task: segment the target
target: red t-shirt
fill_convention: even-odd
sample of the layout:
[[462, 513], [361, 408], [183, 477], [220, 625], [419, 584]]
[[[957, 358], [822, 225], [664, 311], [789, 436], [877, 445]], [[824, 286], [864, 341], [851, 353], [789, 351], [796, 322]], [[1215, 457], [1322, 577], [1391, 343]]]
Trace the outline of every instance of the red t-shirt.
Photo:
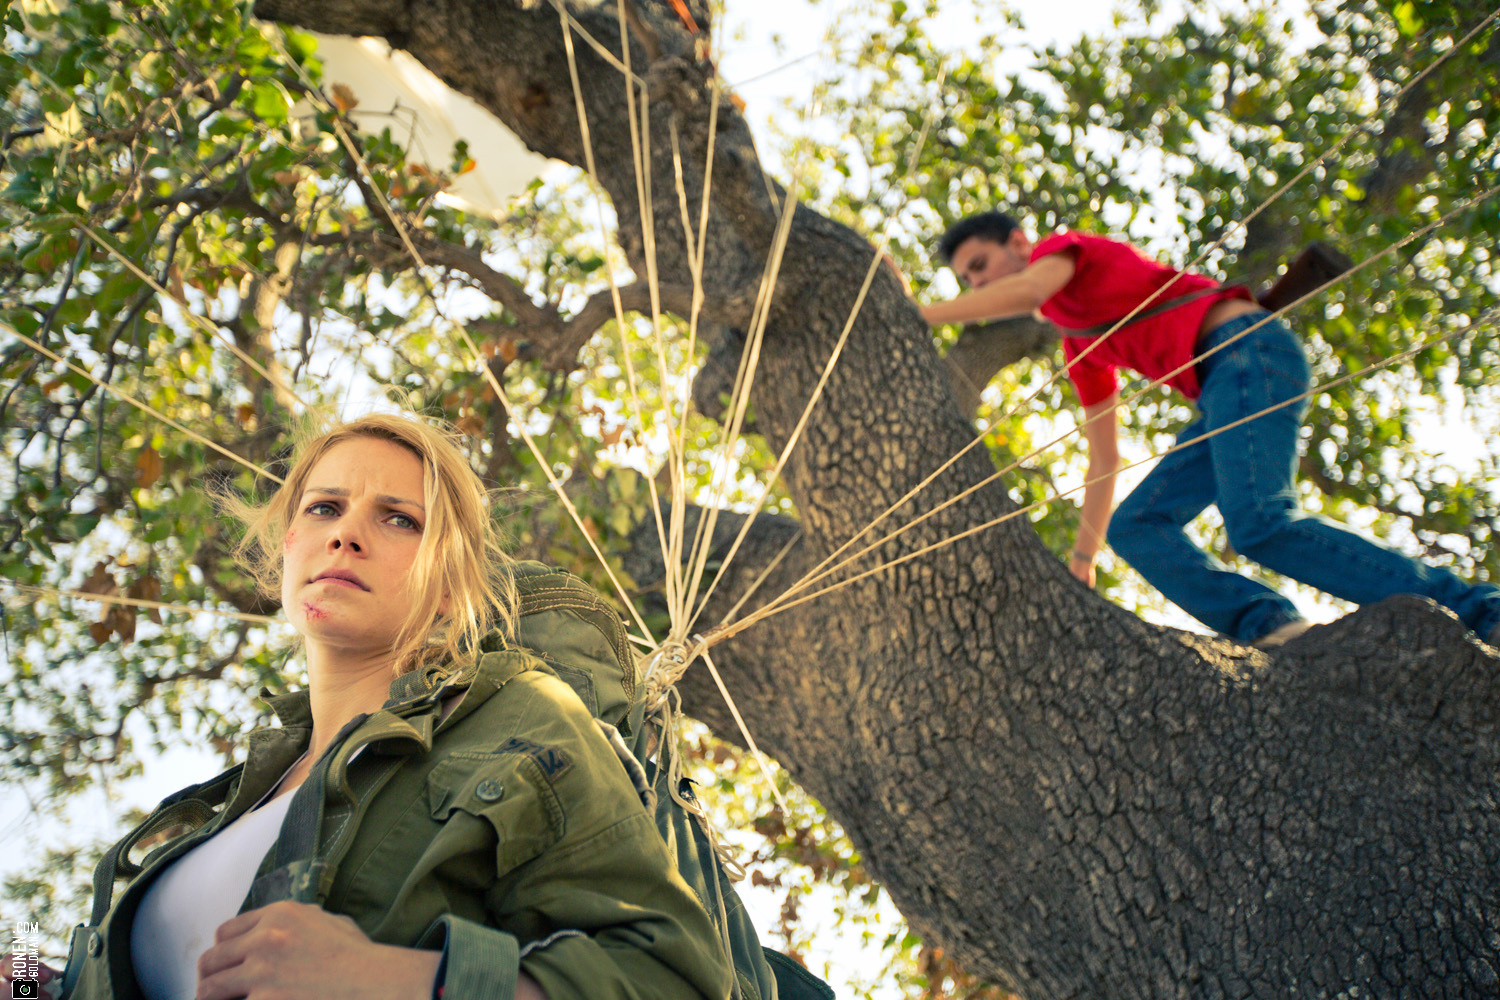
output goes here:
[[[1205, 314], [1219, 301], [1235, 298], [1252, 300], [1245, 286], [1231, 286], [1143, 320], [1134, 321], [1110, 335], [1080, 336], [1070, 334], [1120, 320], [1170, 281], [1171, 286], [1147, 306], [1147, 310], [1166, 300], [1193, 294], [1200, 289], [1218, 287], [1218, 283], [1201, 275], [1176, 270], [1147, 258], [1129, 243], [1073, 231], [1057, 233], [1037, 243], [1030, 260], [1071, 250], [1075, 267], [1073, 276], [1061, 290], [1041, 305], [1039, 312], [1063, 329], [1064, 355], [1081, 402], [1086, 406], [1105, 400], [1118, 389], [1117, 367], [1125, 366], [1154, 381], [1187, 364], [1165, 382], [1192, 400], [1201, 394], [1196, 371], [1190, 363]], [[1094, 342], [1099, 342], [1084, 358], [1074, 361]]]

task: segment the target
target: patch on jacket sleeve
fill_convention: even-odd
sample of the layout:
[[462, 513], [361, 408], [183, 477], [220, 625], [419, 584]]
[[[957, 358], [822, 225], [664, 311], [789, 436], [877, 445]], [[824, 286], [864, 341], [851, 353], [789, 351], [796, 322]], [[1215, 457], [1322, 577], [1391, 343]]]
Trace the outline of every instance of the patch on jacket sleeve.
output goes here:
[[511, 753], [522, 754], [530, 758], [538, 767], [549, 783], [555, 781], [571, 769], [573, 762], [570, 756], [561, 749], [545, 746], [514, 736], [498, 747], [496, 752], [502, 754]]

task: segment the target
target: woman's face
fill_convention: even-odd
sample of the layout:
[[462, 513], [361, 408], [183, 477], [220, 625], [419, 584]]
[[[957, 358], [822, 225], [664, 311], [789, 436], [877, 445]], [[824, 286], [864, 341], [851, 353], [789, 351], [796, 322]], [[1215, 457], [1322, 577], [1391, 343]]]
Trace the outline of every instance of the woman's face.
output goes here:
[[379, 653], [389, 651], [411, 608], [408, 585], [426, 520], [422, 461], [404, 446], [379, 438], [359, 437], [339, 442], [320, 457], [310, 471], [284, 543], [282, 601], [289, 620], [308, 641], [343, 650]]

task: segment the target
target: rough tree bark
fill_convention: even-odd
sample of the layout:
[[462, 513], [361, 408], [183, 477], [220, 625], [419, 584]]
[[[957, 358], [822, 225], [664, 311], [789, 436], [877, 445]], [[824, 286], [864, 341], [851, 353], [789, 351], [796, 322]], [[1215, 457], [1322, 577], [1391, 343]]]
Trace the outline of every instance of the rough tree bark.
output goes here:
[[[715, 650], [755, 734], [844, 825], [912, 924], [972, 970], [1034, 997], [1494, 996], [1500, 988], [1500, 742], [1497, 738], [1500, 663], [1449, 615], [1418, 599], [1396, 599], [1312, 632], [1274, 655], [1149, 625], [1103, 601], [1073, 580], [1019, 518], [786, 612]], [[802, 540], [764, 589], [775, 594], [969, 441], [971, 434], [925, 326], [891, 277], [880, 274], [842, 361], [784, 475], [798, 509]], [[585, 162], [557, 8], [498, 0], [259, 0], [257, 14], [326, 32], [384, 36], [487, 107], [540, 154]], [[690, 284], [668, 136], [676, 124], [689, 204], [698, 205], [707, 153], [710, 72], [667, 3], [634, 0], [631, 68], [651, 90], [651, 203], [638, 201], [622, 76], [577, 33], [573, 36], [599, 177], [619, 216], [622, 243], [639, 275], [645, 271], [643, 213], [650, 212], [663, 282]], [[759, 428], [777, 448], [786, 440], [849, 312], [874, 249], [850, 230], [800, 209], [791, 230], [753, 400]], [[712, 300], [745, 303], [772, 240], [779, 189], [763, 177], [742, 118], [720, 102], [704, 287]], [[894, 558], [1013, 509], [1004, 489], [987, 488], [880, 549]], [[988, 458], [970, 454], [900, 515], [907, 519], [990, 472]], [[788, 535], [784, 521], [765, 520], [729, 583], [746, 587]], [[619, 53], [618, 10], [610, 5], [566, 8], [593, 40]], [[700, 716], [723, 727], [722, 712], [690, 672], [685, 691]], [[716, 322], [744, 326], [736, 308], [722, 308]]]

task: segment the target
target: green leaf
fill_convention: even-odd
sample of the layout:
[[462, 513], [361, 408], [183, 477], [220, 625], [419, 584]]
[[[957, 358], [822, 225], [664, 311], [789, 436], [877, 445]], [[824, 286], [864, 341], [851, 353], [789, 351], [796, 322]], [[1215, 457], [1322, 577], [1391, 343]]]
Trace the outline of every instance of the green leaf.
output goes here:
[[313, 36], [305, 32], [290, 28], [284, 28], [283, 32], [286, 47], [290, 55], [297, 61], [305, 61], [311, 58], [316, 52], [317, 42]]
[[0, 198], [27, 208], [40, 209], [45, 180], [50, 179], [50, 164], [33, 162], [13, 175]]
[[279, 125], [288, 118], [290, 105], [283, 91], [273, 83], [264, 83], [250, 87], [249, 107], [252, 114], [258, 119], [270, 125]]
[[1409, 37], [1413, 37], [1419, 34], [1424, 26], [1417, 15], [1416, 6], [1413, 2], [1402, 2], [1394, 5], [1391, 12], [1402, 35]]

